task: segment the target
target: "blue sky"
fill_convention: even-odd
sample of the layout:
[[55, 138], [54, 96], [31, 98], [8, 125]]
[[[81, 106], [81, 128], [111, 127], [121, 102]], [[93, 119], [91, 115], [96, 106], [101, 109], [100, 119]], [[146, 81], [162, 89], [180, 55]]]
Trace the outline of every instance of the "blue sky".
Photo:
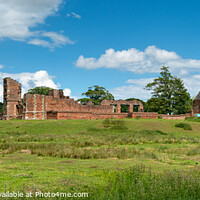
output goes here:
[[[114, 95], [116, 99], [123, 99], [133, 97], [145, 100], [151, 96], [149, 92], [143, 89], [146, 84], [158, 76], [160, 67], [163, 65], [168, 66], [173, 74], [183, 79], [185, 85], [192, 96], [196, 95], [200, 89], [200, 13], [200, 2], [193, 0], [167, 0], [163, 1], [157, 0], [83, 0], [6, 0], [8, 1], [0, 0], [0, 72], [1, 84], [3, 77], [10, 76], [21, 82], [23, 87], [23, 93], [33, 87], [42, 85], [57, 88], [61, 88], [65, 90], [65, 94], [77, 98], [81, 97], [81, 93], [86, 91], [88, 87], [97, 84], [106, 88]], [[2, 98], [2, 85], [0, 90]]]

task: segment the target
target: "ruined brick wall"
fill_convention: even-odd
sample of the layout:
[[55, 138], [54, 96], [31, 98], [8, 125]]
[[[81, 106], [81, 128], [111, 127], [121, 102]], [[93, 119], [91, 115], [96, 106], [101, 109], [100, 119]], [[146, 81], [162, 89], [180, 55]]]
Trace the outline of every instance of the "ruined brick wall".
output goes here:
[[47, 112], [47, 119], [58, 119], [57, 114], [57, 112], [55, 112], [49, 111], [51, 112]]
[[46, 119], [46, 97], [48, 96], [37, 94], [25, 94], [24, 97], [24, 105], [25, 103], [24, 112], [24, 119]]
[[119, 113], [121, 114], [113, 113], [107, 114], [101, 113], [103, 114], [93, 114], [91, 117], [91, 119], [123, 119], [129, 117], [129, 113]]
[[125, 101], [127, 100], [103, 100], [101, 103], [101, 105], [116, 105], [116, 111], [117, 113], [121, 113], [121, 105], [128, 105], [129, 107], [129, 113], [132, 113], [133, 111], [133, 107], [134, 105], [138, 106], [138, 110], [139, 112], [143, 112], [144, 110], [142, 102], [137, 100]]
[[153, 119], [158, 118], [158, 113], [154, 112], [134, 112], [128, 115], [130, 116], [128, 117], [133, 118], [137, 118], [138, 117], [144, 119]]
[[7, 120], [13, 118], [22, 118], [22, 111], [23, 111], [21, 103], [21, 84], [17, 82], [18, 81], [12, 79], [8, 77], [9, 78], [4, 78], [3, 83], [3, 89], [4, 87], [3, 94], [3, 98], [4, 106], [3, 104], [4, 114], [3, 119]]
[[54, 89], [49, 91], [49, 96], [52, 96], [54, 98], [65, 98], [64, 93], [63, 95], [63, 90], [60, 90]]
[[[14, 80], [10, 78], [6, 78], [4, 81], [4, 119], [18, 118], [29, 119], [97, 119], [116, 118], [121, 119], [125, 118], [129, 116], [134, 118], [138, 116], [142, 118], [156, 118], [158, 114], [140, 112], [136, 113], [133, 113], [133, 105], [139, 105], [139, 111], [143, 111], [143, 106], [141, 102], [136, 100], [130, 101], [120, 100], [116, 101], [112, 100], [105, 100], [99, 105], [94, 105], [89, 101], [87, 105], [83, 105], [73, 99], [71, 99], [63, 95], [63, 90], [58, 90], [54, 89], [50, 91], [48, 97], [47, 95], [33, 94], [28, 94], [28, 93], [24, 95], [24, 104], [21, 103], [21, 84]], [[120, 105], [129, 105], [129, 113], [121, 113]], [[114, 113], [113, 104], [117, 104], [117, 111], [118, 112]]]
[[[74, 100], [64, 96], [62, 90], [51, 90], [49, 96], [36, 94], [25, 94], [24, 97], [24, 105], [25, 103], [24, 112], [24, 119], [56, 119], [54, 118], [63, 119], [91, 119], [91, 113], [96, 113], [94, 114], [102, 113], [106, 114], [107, 113], [112, 113], [113, 111], [113, 107], [109, 105], [83, 105]], [[58, 112], [59, 114], [55, 114], [55, 112]], [[50, 114], [53, 113], [54, 111], [54, 114]]]
[[193, 112], [196, 114], [200, 114], [200, 100], [194, 100], [193, 103]]
[[200, 114], [200, 91], [195, 98], [193, 102], [193, 108], [192, 113], [193, 115]]
[[65, 111], [72, 112], [83, 112], [81, 113], [87, 112], [104, 113], [112, 113], [113, 111], [113, 107], [109, 105], [101, 106], [103, 105], [83, 105], [79, 103], [73, 99], [61, 98], [54, 98], [51, 96], [47, 96], [46, 99], [46, 110], [49, 111], [53, 110], [54, 111], [67, 112]]
[[61, 112], [53, 113], [52, 111], [51, 115], [49, 112], [48, 117], [48, 119], [56, 119], [52, 117], [53, 116], [55, 117], [57, 114], [57, 119], [108, 119], [106, 118], [113, 119], [121, 119], [126, 118], [128, 117], [128, 113], [119, 114], [113, 113], [105, 114], [107, 113], [99, 113], [97, 114], [89, 112]]
[[190, 113], [185, 113], [187, 114], [173, 115], [159, 114], [163, 119], [185, 119], [186, 117], [190, 117], [193, 115]]

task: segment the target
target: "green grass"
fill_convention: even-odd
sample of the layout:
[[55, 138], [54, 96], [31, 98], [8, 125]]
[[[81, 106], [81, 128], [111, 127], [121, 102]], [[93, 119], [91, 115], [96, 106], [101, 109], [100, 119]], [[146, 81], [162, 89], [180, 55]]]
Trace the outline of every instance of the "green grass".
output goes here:
[[[198, 174], [200, 162], [200, 148], [199, 144], [200, 140], [200, 127], [199, 122], [193, 121], [186, 121], [193, 130], [186, 130], [174, 126], [179, 123], [183, 123], [183, 120], [143, 119], [125, 119], [123, 120], [30, 120], [22, 120], [0, 121], [0, 192], [9, 191], [21, 191], [32, 192], [37, 191], [48, 192], [89, 192], [89, 199], [159, 199], [163, 195], [169, 195], [168, 199], [181, 199], [185, 195], [186, 199], [197, 199], [200, 191], [199, 186], [200, 182], [195, 180], [192, 174]], [[135, 184], [130, 184], [130, 180], [134, 179], [135, 175], [134, 170], [138, 171], [142, 186]], [[188, 183], [192, 189], [190, 193], [184, 193]], [[132, 187], [136, 188], [141, 187], [141, 189], [134, 193]], [[124, 185], [120, 185], [119, 177], [123, 181]], [[151, 190], [155, 191], [155, 195], [151, 194]], [[173, 186], [171, 180], [176, 180]], [[174, 192], [169, 192], [171, 187]], [[152, 187], [146, 187], [152, 183]], [[178, 191], [180, 191], [180, 195], [178, 198]], [[179, 186], [180, 181], [183, 185]], [[161, 186], [160, 193], [158, 192]]]

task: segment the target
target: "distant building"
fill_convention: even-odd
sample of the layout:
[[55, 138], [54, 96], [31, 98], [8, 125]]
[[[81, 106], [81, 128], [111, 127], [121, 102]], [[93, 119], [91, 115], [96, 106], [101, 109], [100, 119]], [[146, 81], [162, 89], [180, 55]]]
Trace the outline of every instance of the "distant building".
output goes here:
[[200, 117], [200, 91], [197, 96], [195, 98], [193, 102], [193, 114], [196, 116]]

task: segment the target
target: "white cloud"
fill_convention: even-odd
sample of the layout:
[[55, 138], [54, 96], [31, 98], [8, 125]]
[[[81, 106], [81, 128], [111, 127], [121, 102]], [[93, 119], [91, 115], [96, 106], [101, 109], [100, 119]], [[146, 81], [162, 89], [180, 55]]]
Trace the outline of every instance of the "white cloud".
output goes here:
[[188, 71], [184, 70], [181, 70], [180, 73], [181, 76], [185, 76], [189, 74]]
[[0, 68], [1, 70], [4, 66], [0, 64]]
[[150, 98], [151, 96], [150, 92], [146, 90], [144, 90], [144, 87], [140, 85], [127, 85], [129, 86], [125, 85], [127, 86], [123, 86], [111, 89], [109, 91], [114, 95], [115, 99], [121, 99], [134, 98], [138, 98], [144, 100], [146, 100]]
[[[47, 32], [39, 30], [33, 32], [33, 28], [37, 28], [38, 24], [44, 24], [46, 18], [55, 14], [58, 10], [60, 5], [62, 4], [63, 0], [5, 0], [0, 0], [0, 37], [1, 39], [5, 38], [9, 38], [13, 40], [16, 40], [28, 42], [29, 44], [40, 45], [44, 47], [55, 47], [67, 44], [70, 40], [65, 36], [53, 32]], [[41, 39], [41, 37], [49, 37], [54, 42], [46, 42]], [[50, 36], [48, 35], [49, 33], [53, 35]], [[57, 37], [57, 39], [54, 38]]]
[[185, 77], [182, 79], [185, 85], [185, 86], [188, 90], [192, 97], [197, 95], [199, 93], [200, 89], [200, 74], [196, 74], [198, 75], [193, 75]]
[[47, 41], [39, 39], [33, 39], [27, 42], [30, 44], [34, 44], [33, 45], [45, 47], [52, 48], [52, 45]]
[[42, 34], [45, 38], [46, 37], [50, 38], [53, 42], [53, 46], [57, 47], [61, 47], [62, 45], [69, 44], [73, 44], [75, 43], [68, 38], [69, 37], [64, 36], [61, 34], [59, 34], [55, 32], [45, 32]]
[[146, 100], [150, 98], [151, 96], [151, 92], [147, 90], [144, 89], [144, 88], [148, 83], [152, 82], [154, 78], [143, 78], [139, 79], [130, 79], [125, 82], [130, 84], [131, 85], [126, 85], [119, 87], [108, 90], [114, 95], [115, 99], [121, 99], [134, 98], [138, 98], [144, 100]]
[[130, 79], [125, 82], [127, 83], [134, 84], [140, 86], [144, 86], [151, 82], [153, 82], [154, 78], [143, 78], [139, 79]]
[[85, 58], [82, 54], [78, 59], [75, 64], [78, 67], [87, 69], [108, 68], [114, 68], [122, 70], [131, 71], [131, 72], [143, 74], [144, 73], [156, 73], [160, 72], [160, 67], [164, 65], [165, 66], [169, 66], [171, 71], [176, 73], [181, 71], [182, 74], [187, 74], [188, 71], [196, 71], [200, 69], [200, 60], [190, 59], [184, 59], [178, 55], [174, 52], [170, 52], [166, 50], [160, 49], [154, 46], [149, 46], [143, 51], [133, 48], [127, 50], [117, 51], [113, 49], [109, 49], [104, 52], [106, 53], [102, 55], [97, 59], [93, 57]]
[[66, 15], [67, 17], [71, 17], [79, 19], [81, 19], [81, 16], [78, 14], [74, 12], [70, 12], [72, 13], [67, 13]]
[[67, 88], [66, 87], [63, 91], [65, 96], [71, 96], [71, 90]]

